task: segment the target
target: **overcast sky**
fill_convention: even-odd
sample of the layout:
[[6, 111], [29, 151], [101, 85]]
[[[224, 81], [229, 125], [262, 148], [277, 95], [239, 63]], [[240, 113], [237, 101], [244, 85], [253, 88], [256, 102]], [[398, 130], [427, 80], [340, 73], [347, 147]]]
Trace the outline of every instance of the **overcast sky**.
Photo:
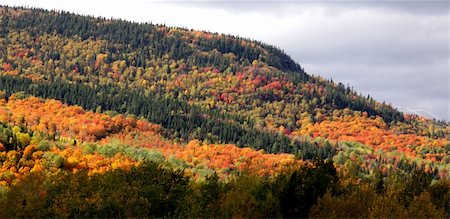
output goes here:
[[310, 74], [319, 75], [353, 86], [357, 91], [365, 95], [369, 94], [380, 101], [384, 100], [405, 112], [414, 112], [429, 117], [450, 120], [449, 80], [449, 1], [328, 1], [324, 2], [292, 1], [168, 1], [124, 0], [2, 0], [0, 4], [27, 6], [68, 11], [98, 16], [119, 18], [142, 22], [150, 22], [242, 36], [273, 44], [284, 50]]

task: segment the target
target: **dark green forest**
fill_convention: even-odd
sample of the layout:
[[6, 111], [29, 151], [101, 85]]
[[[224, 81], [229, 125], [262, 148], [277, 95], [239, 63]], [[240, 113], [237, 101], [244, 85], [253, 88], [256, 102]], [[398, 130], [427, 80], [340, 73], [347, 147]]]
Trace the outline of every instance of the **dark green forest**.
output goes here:
[[159, 167], [152, 162], [128, 171], [118, 170], [90, 177], [84, 172], [66, 174], [62, 173], [49, 178], [39, 174], [32, 174], [19, 184], [13, 186], [0, 202], [0, 217], [89, 217], [189, 217], [194, 218], [217, 217], [221, 218], [240, 217], [276, 218], [280, 217], [295, 218], [303, 217], [320, 218], [328, 217], [347, 218], [377, 218], [384, 217], [407, 218], [445, 218], [450, 192], [448, 181], [442, 181], [430, 185], [432, 179], [429, 174], [419, 172], [407, 175], [399, 175], [388, 178], [386, 182], [363, 183], [357, 186], [339, 186], [339, 179], [332, 164], [328, 162], [316, 161], [316, 167], [291, 170], [275, 178], [270, 179], [244, 174], [238, 176], [226, 183], [219, 181], [217, 176], [211, 176], [200, 182], [191, 181], [180, 172]]

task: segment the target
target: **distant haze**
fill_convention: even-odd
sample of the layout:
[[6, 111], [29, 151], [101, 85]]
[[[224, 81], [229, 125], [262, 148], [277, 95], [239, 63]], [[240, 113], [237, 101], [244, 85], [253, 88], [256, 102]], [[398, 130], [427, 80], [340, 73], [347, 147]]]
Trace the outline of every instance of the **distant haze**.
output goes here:
[[310, 74], [319, 75], [325, 78], [351, 85], [356, 90], [364, 95], [369, 94], [377, 100], [391, 103], [402, 111], [450, 121], [449, 80], [449, 1], [328, 1], [324, 2], [290, 1], [283, 2], [277, 1], [156, 1], [134, 0], [121, 1], [109, 0], [3, 0], [0, 4], [22, 6], [27, 6], [68, 11], [88, 15], [119, 18], [135, 21], [146, 22], [198, 29], [247, 37], [275, 45], [283, 49]]

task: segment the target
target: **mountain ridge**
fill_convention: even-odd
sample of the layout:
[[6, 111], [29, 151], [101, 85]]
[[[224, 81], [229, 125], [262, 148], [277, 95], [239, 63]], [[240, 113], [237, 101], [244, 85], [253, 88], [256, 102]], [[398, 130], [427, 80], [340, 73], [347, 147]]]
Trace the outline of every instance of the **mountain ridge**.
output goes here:
[[201, 217], [303, 217], [445, 217], [450, 191], [450, 128], [449, 124], [401, 112], [389, 105], [359, 94], [348, 86], [308, 74], [281, 49], [258, 42], [221, 34], [76, 15], [71, 13], [32, 9], [0, 7], [0, 180], [0, 217]]
[[[222, 34], [168, 27], [157, 25], [76, 15], [72, 13], [32, 9], [4, 9], [1, 16], [5, 48], [0, 54], [7, 59], [2, 59], [2, 72], [0, 88], [5, 89], [7, 97], [20, 91], [45, 98], [57, 99], [70, 104], [75, 104], [98, 112], [112, 110], [120, 113], [136, 115], [162, 125], [168, 138], [183, 142], [196, 139], [210, 142], [231, 143], [241, 147], [247, 146], [273, 153], [292, 153], [309, 160], [315, 157], [331, 158], [338, 152], [340, 141], [354, 141], [389, 151], [393, 144], [381, 135], [391, 135], [395, 138], [406, 139], [396, 143], [403, 148], [407, 145], [406, 135], [413, 134], [419, 139], [425, 137], [431, 140], [417, 140], [421, 146], [427, 141], [436, 141], [438, 145], [445, 144], [446, 125], [412, 115], [406, 115], [391, 106], [357, 94], [352, 88], [315, 76], [307, 75], [300, 66], [281, 50], [266, 44]], [[362, 130], [379, 130], [362, 136], [359, 130], [335, 134], [341, 131], [339, 126], [348, 122], [347, 117], [351, 117]], [[315, 141], [316, 138], [326, 138], [327, 142]], [[337, 126], [331, 130], [327, 129], [331, 125]]]
[[[282, 64], [279, 65], [273, 65], [274, 67], [278, 66], [281, 71], [284, 68], [294, 71], [298, 71], [300, 73], [292, 73], [295, 80], [299, 80], [301, 81], [308, 80], [308, 76], [301, 67], [282, 51], [275, 47], [255, 41], [250, 41], [248, 42], [244, 39], [238, 38], [237, 41], [234, 41], [233, 46], [235, 46], [238, 44], [248, 44], [246, 43], [253, 44], [258, 44], [262, 47], [265, 47], [272, 51], [278, 54], [281, 54], [281, 58], [276, 55], [273, 58], [272, 56], [264, 58], [268, 60], [268, 65], [271, 65], [270, 60], [284, 60], [288, 61], [285, 68]], [[33, 11], [38, 14], [48, 12], [46, 13], [54, 14], [58, 16], [67, 16], [69, 17], [74, 16], [74, 19], [86, 19], [82, 22], [78, 22], [78, 28], [73, 28], [76, 30], [70, 30], [70, 33], [61, 33], [64, 34], [77, 33], [81, 33], [82, 36], [84, 32], [87, 35], [81, 39], [91, 36], [80, 29], [89, 24], [82, 24], [88, 22], [87, 20], [96, 20], [100, 19], [100, 21], [107, 21], [103, 18], [95, 18], [91, 17], [83, 18], [83, 16], [63, 12], [59, 14], [55, 11], [51, 12], [44, 10]], [[227, 63], [231, 62], [223, 59], [223, 53], [230, 50], [229, 46], [226, 46], [230, 44], [225, 43], [225, 45], [220, 52], [221, 55], [206, 59], [205, 61], [205, 57], [197, 56], [193, 59], [201, 60], [199, 61], [205, 64], [200, 64], [199, 67], [203, 66], [207, 66], [211, 65], [219, 68], [219, 70], [226, 70], [223, 62]], [[238, 54], [237, 57], [238, 59], [240, 57], [239, 62], [243, 62], [244, 64], [248, 66], [255, 60], [260, 60], [261, 52], [251, 53], [244, 50], [250, 47], [245, 47], [245, 49], [238, 45], [238, 49], [232, 54]], [[167, 28], [164, 26], [154, 26], [151, 24], [142, 24], [126, 21], [120, 21], [114, 20], [116, 22], [125, 22], [124, 25], [129, 24], [135, 25], [135, 26], [137, 29], [141, 28], [136, 26], [141, 26], [150, 25], [150, 29], [159, 27], [163, 29], [165, 33], [169, 33], [170, 35], [171, 30], [180, 30], [176, 28]], [[223, 34], [219, 35], [215, 35], [212, 33], [201, 31], [197, 31], [196, 33], [201, 35], [205, 35], [204, 38], [208, 38], [214, 36], [214, 39], [220, 37], [223, 42], [223, 37], [227, 38], [232, 36]], [[218, 40], [214, 41], [208, 45], [204, 43], [200, 43], [198, 46], [202, 49], [199, 51], [204, 51], [205, 48], [210, 47], [217, 44]], [[134, 39], [130, 40], [127, 38], [125, 39], [118, 39], [118, 41], [131, 41], [132, 48], [136, 46], [138, 40]], [[342, 91], [349, 93], [354, 91], [344, 87], [342, 84], [338, 84], [339, 88]], [[228, 66], [227, 70], [231, 67], [231, 72], [236, 72], [236, 66]], [[389, 122], [393, 118], [387, 118], [391, 116], [384, 115], [383, 118]], [[159, 50], [166, 51], [170, 49], [168, 48], [160, 49], [162, 48], [157, 48], [159, 54], [161, 51]], [[136, 60], [136, 66], [142, 65], [142, 61]], [[371, 115], [372, 114], [371, 110], [366, 108], [364, 111], [368, 111]], [[42, 16], [30, 15], [30, 16], [39, 18]], [[38, 30], [42, 32], [42, 29], [47, 29], [42, 27]], [[54, 32], [59, 27], [53, 27]], [[352, 103], [347, 103], [343, 105], [352, 105]], [[321, 79], [313, 79], [314, 82], [318, 80], [323, 80]], [[250, 57], [243, 60], [244, 56]], [[51, 31], [53, 29], [48, 29], [47, 32]], [[290, 69], [289, 66], [296, 66]], [[354, 92], [353, 95], [357, 96], [356, 92]], [[53, 23], [51, 21], [43, 23]], [[31, 18], [22, 18], [26, 20]], [[198, 64], [196, 61], [192, 64]], [[399, 114], [399, 112], [394, 112], [395, 114]], [[238, 55], [241, 53], [242, 58]], [[176, 54], [173, 56], [177, 57], [178, 55]], [[106, 35], [107, 37], [109, 32], [108, 31]], [[240, 40], [240, 43], [235, 43]], [[187, 31], [182, 29], [185, 33]], [[142, 34], [140, 36], [135, 38], [140, 38]], [[32, 32], [34, 30], [28, 30]], [[194, 38], [189, 40], [195, 40]], [[177, 50], [183, 50], [182, 48]], [[215, 60], [219, 58], [219, 61]], [[168, 43], [173, 43], [172, 41]], [[391, 110], [396, 110], [391, 108]], [[186, 46], [183, 46], [184, 49]], [[268, 51], [265, 51], [266, 54]], [[362, 96], [359, 98], [362, 99]], [[38, 22], [37, 20], [34, 22]], [[147, 42], [143, 42], [144, 44]], [[172, 45], [176, 45], [176, 43]], [[211, 52], [211, 48], [209, 51]], [[281, 65], [281, 69], [279, 66]], [[126, 31], [129, 32], [129, 30]], [[358, 106], [355, 107], [358, 108]]]

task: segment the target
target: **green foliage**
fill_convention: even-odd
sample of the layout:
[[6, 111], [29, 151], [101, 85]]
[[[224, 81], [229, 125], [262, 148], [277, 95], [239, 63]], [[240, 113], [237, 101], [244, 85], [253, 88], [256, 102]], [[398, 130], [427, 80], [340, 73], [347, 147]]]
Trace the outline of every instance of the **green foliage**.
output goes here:
[[117, 154], [119, 153], [123, 153], [128, 147], [123, 145], [121, 145], [117, 142], [113, 142], [108, 144], [99, 146], [96, 147], [97, 151], [102, 155], [108, 157], [112, 157]]
[[411, 177], [407, 177], [407, 178], [404, 183], [403, 181], [402, 184], [404, 185], [403, 194], [403, 203], [409, 203], [413, 201], [413, 199], [421, 194], [429, 188], [434, 177], [434, 175], [430, 173], [418, 172], [414, 172]]
[[36, 149], [42, 151], [46, 151], [50, 150], [51, 146], [50, 143], [46, 140], [41, 140], [37, 146], [36, 145]]
[[145, 148], [137, 148], [126, 145], [121, 144], [117, 141], [113, 141], [105, 145], [100, 145], [96, 146], [91, 144], [84, 146], [87, 153], [92, 153], [95, 151], [99, 152], [100, 154], [108, 157], [112, 157], [120, 153], [132, 158], [140, 162], [147, 162], [164, 163], [165, 159], [162, 153], [158, 151], [154, 150], [150, 150]]
[[431, 202], [436, 206], [441, 209], [450, 209], [450, 180], [440, 180], [431, 184], [431, 185], [427, 190], [431, 197]]
[[[200, 166], [199, 166], [192, 168], [192, 172], [193, 174], [199, 176], [197, 177], [203, 178], [208, 177], [215, 174], [215, 171], [208, 168], [202, 165]], [[179, 160], [178, 162], [176, 161], [171, 160], [170, 162], [169, 160], [169, 165], [174, 166], [181, 166], [184, 164], [178, 164]]]
[[303, 218], [308, 216], [310, 208], [316, 203], [318, 198], [323, 196], [327, 191], [329, 189], [334, 189], [338, 180], [334, 167], [331, 161], [319, 161], [321, 160], [315, 162], [315, 167], [302, 169], [281, 176], [277, 182], [280, 196], [280, 204], [283, 217], [296, 218]]
[[183, 214], [184, 216], [190, 218], [200, 218], [215, 217], [219, 217], [223, 212], [219, 205], [220, 205], [220, 196], [224, 193], [225, 189], [224, 184], [220, 182], [218, 176], [215, 174], [213, 174], [196, 183], [192, 184], [192, 193], [186, 197], [185, 203], [189, 206], [189, 210]]
[[24, 99], [29, 97], [31, 96], [23, 91], [18, 91], [20, 92], [15, 92], [14, 95], [15, 95], [17, 99]]
[[155, 164], [150, 163], [134, 169], [129, 172], [118, 170], [99, 175], [88, 177], [85, 171], [74, 174], [60, 174], [47, 180], [43, 176], [37, 175], [31, 176], [17, 186], [12, 186], [5, 199], [1, 200], [0, 211], [0, 217], [117, 217], [172, 217], [184, 210], [182, 202], [189, 191], [188, 180], [179, 172], [160, 168]]
[[125, 154], [139, 161], [144, 162], [150, 162], [161, 163], [165, 161], [164, 155], [160, 152], [155, 150], [152, 150], [141, 148], [126, 147]]
[[450, 188], [447, 180], [441, 180], [429, 187], [427, 174], [418, 172], [403, 176], [401, 179], [389, 179], [385, 180], [387, 189], [382, 191], [377, 190], [377, 182], [369, 183], [362, 183], [352, 186], [341, 186], [338, 192], [327, 192], [323, 197], [319, 199], [316, 205], [311, 208], [310, 217], [315, 218], [443, 218], [447, 217], [446, 209], [445, 205], [448, 204], [448, 191]]
[[0, 164], [5, 161], [7, 160], [7, 158], [6, 154], [0, 154]]
[[93, 154], [97, 149], [97, 145], [95, 144], [89, 143], [87, 144], [82, 144], [83, 154]]
[[28, 132], [24, 127], [23, 131], [22, 128], [17, 126], [11, 127], [10, 125], [6, 124], [0, 123], [0, 143], [4, 145], [7, 151], [12, 150], [23, 149], [30, 144], [31, 141], [33, 136], [32, 133]]
[[371, 188], [365, 185], [362, 185], [352, 190], [338, 196], [333, 196], [332, 192], [328, 191], [325, 195], [318, 200], [317, 204], [312, 207], [310, 211], [310, 217], [315, 218], [369, 218], [369, 210], [372, 206], [371, 207], [372, 203], [376, 197], [375, 191]]
[[226, 191], [219, 199], [220, 205], [218, 206], [221, 211], [219, 217], [226, 218], [258, 218], [267, 217], [272, 218], [281, 216], [280, 209], [280, 202], [278, 199], [277, 195], [271, 188], [270, 182], [261, 178], [247, 175], [243, 175], [238, 177], [226, 185], [225, 190]]
[[[353, 184], [337, 179], [335, 171], [329, 162], [320, 161], [313, 167], [304, 167], [273, 178], [264, 178], [247, 173], [243, 173], [223, 182], [214, 173], [197, 181], [188, 179], [181, 171], [169, 169], [152, 162], [133, 168], [129, 171], [117, 170], [91, 176], [84, 171], [69, 173], [62, 171], [49, 176], [39, 172], [30, 174], [18, 183], [2, 191], [0, 198], [0, 218], [23, 217], [163, 217], [203, 218], [207, 217], [230, 218], [243, 217], [247, 218], [276, 217], [351, 218], [383, 218], [390, 217], [413, 218], [443, 218], [447, 216], [445, 209], [448, 204], [449, 181], [438, 181], [416, 195], [407, 203], [401, 201], [410, 196], [392, 180], [386, 180], [388, 189], [380, 193], [375, 188], [375, 184], [363, 183]], [[405, 180], [413, 180], [422, 176], [406, 176]]]
[[[445, 208], [443, 208], [436, 204], [432, 202], [432, 196], [428, 193], [425, 192], [418, 196], [414, 197], [414, 199], [408, 208], [408, 216], [412, 218], [443, 218], [448, 217], [448, 211], [446, 214]], [[447, 204], [448, 202], [448, 197], [447, 199]]]
[[[178, 169], [182, 170], [190, 166], [185, 162], [184, 161], [177, 158], [173, 155], [171, 155], [167, 160], [166, 165], [169, 167], [174, 169]], [[208, 174], [203, 174], [203, 176], [211, 175], [210, 174], [211, 172], [206, 173]]]
[[45, 177], [43, 174], [36, 173], [32, 173], [23, 180], [20, 184], [11, 186], [7, 192], [3, 193], [4, 199], [0, 199], [0, 218], [10, 218], [14, 217], [18, 218], [41, 217], [49, 217], [46, 200], [42, 197], [46, 194], [46, 186], [43, 184]]
[[65, 158], [60, 155], [52, 153], [53, 152], [45, 152], [43, 156], [43, 157], [45, 160], [45, 161], [44, 165], [48, 168], [52, 167], [57, 168], [63, 168], [65, 164]]
[[29, 144], [31, 140], [31, 138], [29, 134], [28, 133], [24, 133], [18, 132], [17, 134], [16, 132], [16, 137], [18, 141], [18, 146], [23, 149], [24, 148], [29, 145]]

